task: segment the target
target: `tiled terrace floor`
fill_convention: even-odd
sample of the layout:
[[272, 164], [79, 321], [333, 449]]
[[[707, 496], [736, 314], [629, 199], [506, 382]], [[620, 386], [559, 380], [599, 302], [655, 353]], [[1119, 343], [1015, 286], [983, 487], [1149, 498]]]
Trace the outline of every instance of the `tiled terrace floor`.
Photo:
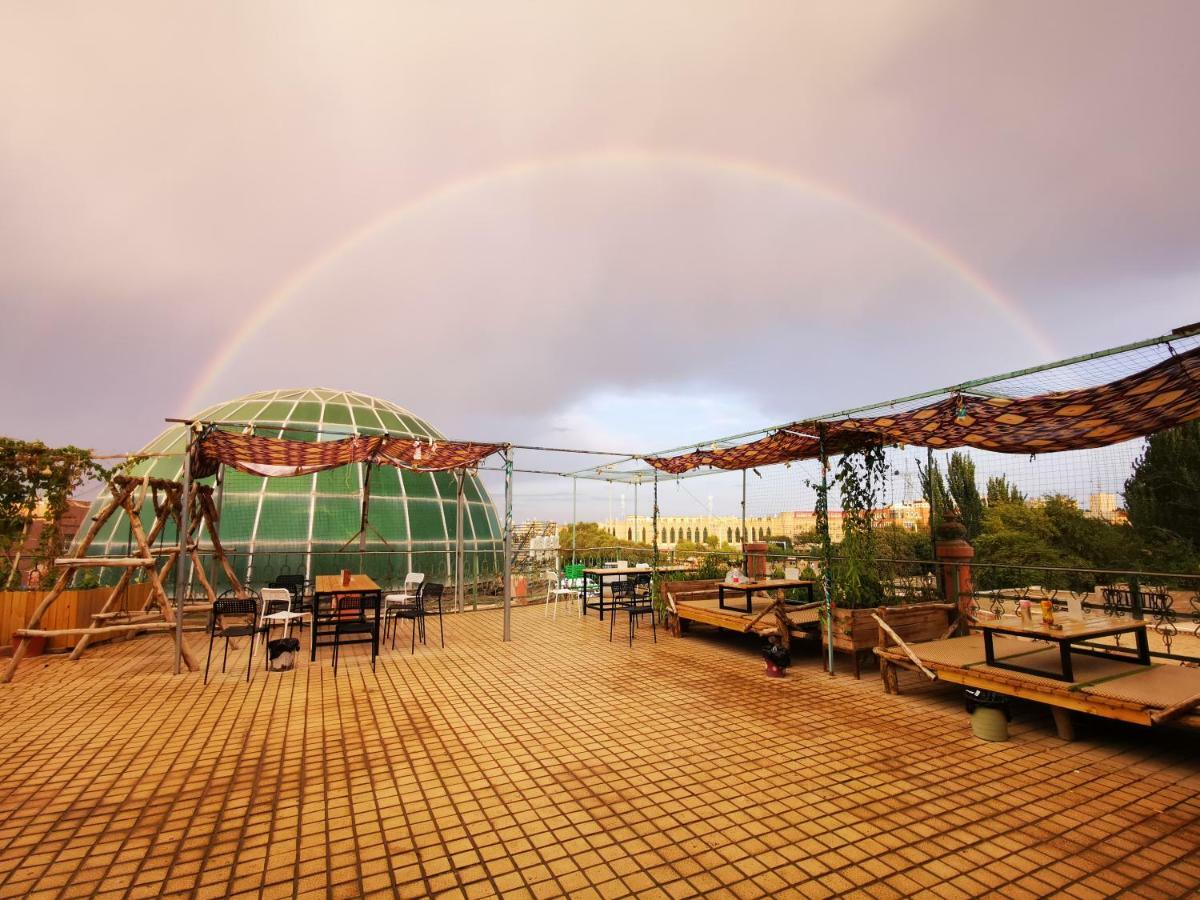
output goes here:
[[1091, 723], [1071, 745], [1056, 739], [1047, 715], [1019, 707], [1012, 741], [993, 745], [973, 739], [955, 689], [929, 685], [897, 698], [882, 694], [877, 676], [828, 678], [809, 657], [784, 681], [766, 679], [752, 647], [700, 635], [609, 644], [596, 619], [547, 621], [536, 607], [514, 611], [514, 642], [499, 643], [500, 613], [480, 612], [447, 619], [447, 648], [385, 654], [374, 675], [362, 656], [347, 661], [336, 680], [327, 662], [244, 682], [236, 665], [204, 687], [199, 676], [171, 677], [168, 641], [154, 637], [97, 648], [79, 662], [34, 660], [21, 668], [16, 684], [0, 687], [0, 895], [81, 896], [96, 893], [301, 896], [408, 895], [737, 896], [930, 895], [1187, 895], [1200, 887], [1200, 742], [1192, 735]]

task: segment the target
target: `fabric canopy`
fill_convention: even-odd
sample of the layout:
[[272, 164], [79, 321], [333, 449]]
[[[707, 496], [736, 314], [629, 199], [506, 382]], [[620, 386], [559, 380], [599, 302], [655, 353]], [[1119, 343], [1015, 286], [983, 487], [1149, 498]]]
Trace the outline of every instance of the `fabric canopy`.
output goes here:
[[645, 461], [657, 469], [677, 475], [703, 465], [724, 469], [741, 469], [819, 456], [818, 431], [824, 430], [827, 454], [843, 453], [873, 442], [948, 448], [971, 446], [1003, 453], [1040, 453], [1101, 447], [1149, 435], [1200, 417], [1200, 347], [1129, 376], [1101, 386], [1020, 398], [954, 395], [915, 410], [869, 418], [800, 422], [751, 443], [725, 449], [701, 450], [675, 457], [649, 457]]
[[219, 465], [223, 464], [248, 474], [271, 477], [286, 477], [304, 475], [355, 463], [370, 462], [381, 463], [416, 471], [439, 471], [473, 467], [485, 458], [501, 449], [500, 445], [398, 438], [381, 435], [366, 435], [325, 442], [286, 440], [212, 430], [199, 437], [196, 443], [192, 477], [201, 478], [215, 474]]

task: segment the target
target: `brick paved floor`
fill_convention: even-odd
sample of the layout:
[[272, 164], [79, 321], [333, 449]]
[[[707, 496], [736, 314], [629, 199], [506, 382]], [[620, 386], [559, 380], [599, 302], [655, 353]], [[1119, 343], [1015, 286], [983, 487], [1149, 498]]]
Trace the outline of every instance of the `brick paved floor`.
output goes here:
[[244, 683], [236, 663], [204, 688], [200, 676], [170, 677], [168, 641], [155, 637], [94, 648], [80, 661], [32, 659], [0, 694], [0, 895], [183, 894], [520, 896], [864, 896], [1099, 896], [1120, 893], [1150, 897], [1192, 894], [1200, 885], [1200, 741], [1193, 735], [1088, 722], [1071, 745], [1056, 739], [1048, 714], [1018, 706], [1011, 742], [991, 745], [972, 738], [956, 689], [916, 684], [901, 698], [883, 695], [876, 674], [829, 679], [809, 655], [783, 681], [766, 679], [752, 645], [704, 635], [610, 644], [595, 618], [546, 620], [535, 606], [514, 611], [514, 642], [501, 644], [499, 612], [477, 612], [447, 619], [447, 647], [384, 654], [374, 675], [362, 653], [348, 660], [335, 680], [327, 661]]

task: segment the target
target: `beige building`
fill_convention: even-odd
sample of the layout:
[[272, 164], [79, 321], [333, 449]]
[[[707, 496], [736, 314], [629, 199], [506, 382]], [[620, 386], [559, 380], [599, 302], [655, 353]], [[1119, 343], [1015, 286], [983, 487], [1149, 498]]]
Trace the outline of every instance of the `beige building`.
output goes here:
[[[779, 513], [769, 517], [746, 517], [744, 537], [742, 533], [743, 522], [740, 516], [658, 516], [658, 544], [669, 549], [681, 542], [704, 544], [714, 537], [719, 544], [738, 545], [744, 541], [766, 541], [773, 537], [786, 537], [794, 542], [803, 535], [815, 533], [817, 524], [815, 511], [798, 510]], [[875, 511], [878, 524], [892, 524], [909, 531], [928, 528], [929, 512], [927, 502], [897, 504]], [[638, 515], [602, 522], [601, 527], [616, 538], [649, 544], [653, 542], [653, 521], [650, 516]], [[829, 514], [830, 536], [837, 543], [843, 538], [842, 511], [832, 510]]]

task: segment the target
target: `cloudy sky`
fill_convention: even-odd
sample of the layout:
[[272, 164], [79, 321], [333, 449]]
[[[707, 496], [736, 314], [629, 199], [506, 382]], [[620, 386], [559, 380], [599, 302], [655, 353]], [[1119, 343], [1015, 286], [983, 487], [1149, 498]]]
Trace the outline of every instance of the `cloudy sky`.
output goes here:
[[[378, 394], [410, 408], [452, 436], [650, 451], [1142, 338], [1200, 318], [1200, 121], [1194, 111], [1200, 80], [1200, 6], [1190, 2], [552, 3], [12, 3], [0, 5], [0, 433], [124, 452], [142, 446], [168, 417], [256, 389], [314, 384]], [[561, 484], [529, 488], [562, 505]]]

